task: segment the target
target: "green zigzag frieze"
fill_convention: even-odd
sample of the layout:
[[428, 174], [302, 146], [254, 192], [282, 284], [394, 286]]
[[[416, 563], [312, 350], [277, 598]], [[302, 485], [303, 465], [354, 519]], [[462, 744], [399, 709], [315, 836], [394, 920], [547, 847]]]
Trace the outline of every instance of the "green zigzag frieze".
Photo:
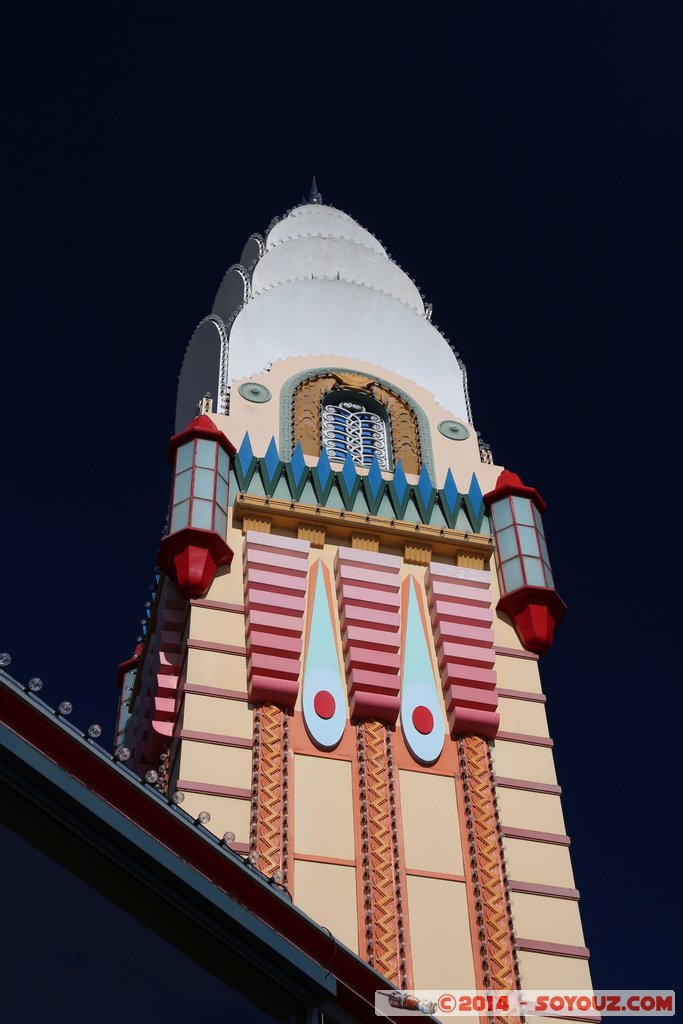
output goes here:
[[330, 507], [360, 513], [478, 533], [491, 534], [488, 516], [479, 483], [473, 472], [468, 494], [459, 493], [449, 469], [443, 488], [434, 488], [427, 472], [422, 474], [417, 484], [408, 484], [399, 459], [392, 479], [384, 480], [378, 466], [371, 466], [368, 475], [359, 475], [349, 456], [341, 470], [333, 470], [324, 451], [315, 467], [306, 466], [299, 444], [290, 461], [284, 462], [279, 458], [274, 438], [270, 442], [265, 457], [255, 457], [247, 433], [231, 465], [231, 494], [233, 502], [239, 492]]

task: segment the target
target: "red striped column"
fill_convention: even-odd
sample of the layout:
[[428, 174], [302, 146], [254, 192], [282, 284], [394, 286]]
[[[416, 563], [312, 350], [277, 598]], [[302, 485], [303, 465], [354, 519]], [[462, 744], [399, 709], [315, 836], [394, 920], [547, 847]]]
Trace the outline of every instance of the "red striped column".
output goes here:
[[361, 860], [363, 873], [365, 936], [361, 954], [391, 983], [403, 985], [407, 984], [407, 956], [405, 947], [399, 858], [400, 842], [396, 817], [394, 777], [390, 727], [397, 721], [400, 703], [400, 558], [351, 548], [338, 548], [335, 564], [346, 672], [349, 686], [351, 717], [357, 721], [359, 799], [361, 810]]
[[267, 702], [291, 709], [296, 703], [301, 665], [304, 608], [310, 543], [248, 530], [244, 542], [244, 570], [249, 696], [252, 703]]
[[496, 712], [498, 697], [496, 689], [495, 658], [492, 623], [493, 619], [490, 572], [431, 562], [428, 569], [426, 582], [435, 640], [451, 734], [475, 733], [492, 740], [498, 731], [500, 717]]
[[393, 725], [396, 721], [400, 704], [400, 581], [399, 574], [401, 562], [399, 557], [349, 548], [338, 548], [335, 564], [345, 664], [349, 686], [351, 718], [373, 718]]
[[187, 604], [178, 597], [172, 597], [167, 594], [157, 620], [160, 624], [155, 639], [158, 650], [156, 689], [154, 700], [154, 712], [152, 725], [154, 732], [170, 740], [174, 730], [178, 681], [182, 663], [181, 639], [187, 613]]
[[305, 598], [310, 543], [248, 530], [244, 542], [244, 575], [249, 699], [257, 705], [254, 717], [250, 858], [258, 868], [278, 882], [287, 883], [289, 825], [288, 814], [288, 726], [287, 711], [294, 708], [298, 692], [301, 663]]

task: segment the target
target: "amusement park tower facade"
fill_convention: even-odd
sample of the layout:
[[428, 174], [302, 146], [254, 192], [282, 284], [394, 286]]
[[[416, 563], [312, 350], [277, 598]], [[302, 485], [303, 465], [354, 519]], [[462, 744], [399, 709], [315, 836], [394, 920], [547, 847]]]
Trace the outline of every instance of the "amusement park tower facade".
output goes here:
[[591, 988], [591, 984], [538, 667], [564, 611], [551, 571], [542, 497], [510, 468], [496, 465], [474, 429], [464, 367], [435, 325], [418, 289], [374, 236], [341, 211], [326, 205], [314, 187], [309, 200], [252, 237], [221, 283], [212, 312], [198, 326], [188, 346], [179, 379], [175, 430], [167, 454], [173, 477], [168, 526], [156, 559], [159, 569], [145, 635], [120, 671], [121, 699], [117, 743], [129, 747], [134, 770], [160, 772], [160, 786], [194, 816], [208, 811], [207, 827], [293, 898], [293, 903], [398, 988], [502, 989]]

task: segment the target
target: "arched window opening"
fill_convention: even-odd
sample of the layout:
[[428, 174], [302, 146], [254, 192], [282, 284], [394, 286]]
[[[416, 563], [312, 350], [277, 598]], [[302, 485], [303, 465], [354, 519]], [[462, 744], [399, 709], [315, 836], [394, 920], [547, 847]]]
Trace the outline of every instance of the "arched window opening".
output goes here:
[[[356, 371], [341, 369], [329, 369], [291, 380], [294, 385], [283, 408], [284, 415], [291, 424], [291, 435], [283, 434], [283, 451], [291, 451], [300, 443], [304, 455], [317, 457], [323, 448], [330, 459], [344, 460], [348, 445], [336, 446], [333, 454], [323, 435], [323, 413], [327, 405], [339, 406], [342, 402], [349, 402], [362, 407], [360, 412], [378, 415], [384, 430], [386, 456], [376, 452], [380, 466], [392, 472], [400, 459], [405, 472], [419, 476], [424, 461], [431, 476], [433, 465], [428, 425], [423, 413], [420, 426], [415, 405], [408, 396], [387, 382]], [[340, 413], [335, 419], [331, 412], [324, 415], [328, 433], [332, 423], [345, 442], [349, 430], [339, 421], [351, 418]], [[365, 460], [362, 449], [356, 456], [351, 448], [352, 458], [361, 465], [369, 465], [373, 459]], [[380, 448], [381, 437], [373, 440], [370, 447]]]
[[321, 403], [321, 435], [322, 445], [330, 460], [343, 461], [349, 453], [354, 464], [369, 467], [375, 457], [381, 470], [392, 469], [390, 447], [389, 426], [385, 408], [370, 395], [336, 388], [323, 395]]

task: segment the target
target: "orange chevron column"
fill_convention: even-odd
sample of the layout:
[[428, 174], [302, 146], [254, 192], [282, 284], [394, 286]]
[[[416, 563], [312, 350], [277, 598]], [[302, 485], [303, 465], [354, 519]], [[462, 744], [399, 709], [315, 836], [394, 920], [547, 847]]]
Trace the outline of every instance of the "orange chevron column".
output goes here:
[[396, 812], [394, 771], [390, 732], [384, 723], [376, 720], [364, 720], [357, 725], [357, 736], [360, 790], [362, 857], [364, 892], [366, 955], [369, 963], [393, 984], [405, 987], [408, 981], [403, 916], [403, 904], [399, 857], [399, 839]]
[[[468, 735], [457, 739], [472, 885], [483, 987], [492, 991], [507, 991], [521, 988], [515, 936], [511, 914], [510, 891], [502, 848], [502, 833], [498, 813], [493, 768], [489, 742], [481, 736]], [[513, 1017], [494, 1014], [496, 1020], [507, 1021]]]
[[275, 875], [275, 881], [287, 884], [288, 841], [288, 726], [286, 710], [274, 704], [263, 704], [255, 710], [254, 732], [251, 818], [250, 861], [269, 877]]

